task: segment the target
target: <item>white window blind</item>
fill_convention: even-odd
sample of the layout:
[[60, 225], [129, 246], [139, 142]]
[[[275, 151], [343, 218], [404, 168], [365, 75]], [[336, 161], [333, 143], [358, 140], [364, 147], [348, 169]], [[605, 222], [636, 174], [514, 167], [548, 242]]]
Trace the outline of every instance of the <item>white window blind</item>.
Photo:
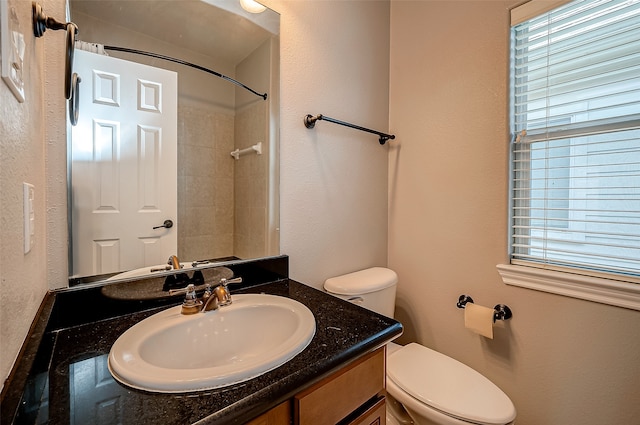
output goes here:
[[580, 0], [571, 2], [512, 27], [511, 124], [512, 135], [511, 228], [510, 248], [512, 261], [544, 266], [578, 269], [583, 273], [614, 273], [620, 276], [640, 276], [640, 2], [616, 0]]

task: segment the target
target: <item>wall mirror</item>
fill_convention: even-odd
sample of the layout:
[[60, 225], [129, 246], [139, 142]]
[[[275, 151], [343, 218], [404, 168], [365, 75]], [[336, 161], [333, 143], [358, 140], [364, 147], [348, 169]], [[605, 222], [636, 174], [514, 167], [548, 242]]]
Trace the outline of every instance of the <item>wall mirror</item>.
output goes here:
[[[210, 264], [275, 255], [279, 253], [278, 169], [279, 91], [279, 14], [267, 8], [258, 14], [243, 10], [239, 0], [175, 0], [156, 2], [133, 0], [68, 0], [70, 19], [79, 27], [73, 69], [79, 75], [79, 122], [69, 130], [69, 168], [70, 285], [165, 271], [169, 256], [177, 256], [183, 266]], [[113, 50], [110, 46], [134, 49], [179, 59], [215, 71], [268, 95], [266, 99], [205, 71], [153, 57]]]

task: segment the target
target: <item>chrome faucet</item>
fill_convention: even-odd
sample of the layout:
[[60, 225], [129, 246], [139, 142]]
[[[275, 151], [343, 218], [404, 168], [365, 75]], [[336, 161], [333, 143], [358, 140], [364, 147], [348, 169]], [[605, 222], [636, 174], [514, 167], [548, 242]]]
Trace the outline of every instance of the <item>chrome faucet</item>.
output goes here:
[[187, 315], [214, 310], [216, 310], [221, 306], [225, 306], [232, 303], [232, 299], [227, 285], [230, 283], [241, 283], [243, 278], [239, 277], [227, 280], [223, 278], [213, 290], [210, 284], [205, 284], [205, 290], [202, 297], [198, 298], [196, 293], [194, 284], [190, 284], [185, 288], [169, 291], [170, 295], [185, 293], [185, 298], [182, 305], [181, 314]]

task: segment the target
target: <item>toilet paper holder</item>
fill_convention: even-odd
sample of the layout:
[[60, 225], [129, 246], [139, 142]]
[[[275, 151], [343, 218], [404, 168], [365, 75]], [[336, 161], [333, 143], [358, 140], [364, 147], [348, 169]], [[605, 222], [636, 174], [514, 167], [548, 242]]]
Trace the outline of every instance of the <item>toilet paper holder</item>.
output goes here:
[[[511, 318], [513, 314], [511, 310], [507, 305], [502, 304], [498, 304], [494, 306], [494, 312], [493, 321], [500, 320], [507, 320]], [[456, 304], [458, 308], [464, 309], [467, 303], [474, 303], [473, 299], [469, 296], [464, 294], [459, 297], [457, 304]]]

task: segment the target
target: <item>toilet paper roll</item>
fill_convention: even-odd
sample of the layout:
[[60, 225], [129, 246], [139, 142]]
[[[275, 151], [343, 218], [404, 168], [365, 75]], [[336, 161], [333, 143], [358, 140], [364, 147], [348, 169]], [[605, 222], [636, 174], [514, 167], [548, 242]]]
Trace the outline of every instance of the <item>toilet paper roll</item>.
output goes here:
[[493, 320], [495, 309], [481, 306], [471, 303], [467, 303], [465, 307], [465, 327], [487, 338], [493, 339]]

